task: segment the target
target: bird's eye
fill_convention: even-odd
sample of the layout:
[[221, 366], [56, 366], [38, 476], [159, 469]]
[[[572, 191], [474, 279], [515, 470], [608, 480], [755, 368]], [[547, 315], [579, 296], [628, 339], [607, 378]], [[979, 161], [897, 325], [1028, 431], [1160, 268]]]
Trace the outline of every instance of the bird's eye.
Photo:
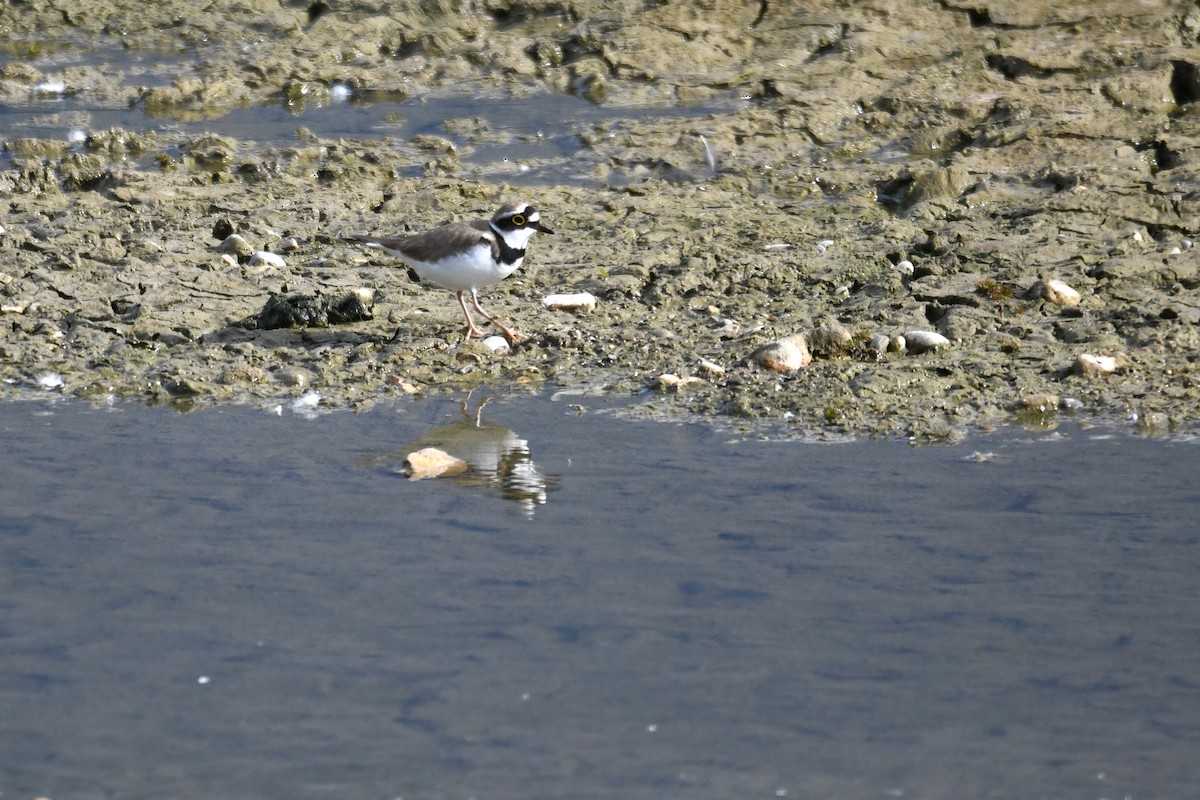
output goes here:
[[514, 226], [520, 227], [526, 225], [526, 218], [520, 214], [516, 214], [511, 217], [511, 221]]

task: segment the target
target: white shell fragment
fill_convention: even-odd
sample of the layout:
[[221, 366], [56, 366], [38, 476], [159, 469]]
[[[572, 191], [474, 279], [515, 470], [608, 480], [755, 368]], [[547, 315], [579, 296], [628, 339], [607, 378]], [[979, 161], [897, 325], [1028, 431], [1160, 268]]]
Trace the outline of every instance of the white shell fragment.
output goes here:
[[548, 308], [556, 308], [572, 310], [585, 309], [589, 311], [594, 310], [597, 304], [597, 298], [589, 292], [568, 294], [555, 294], [547, 295], [543, 300], [543, 304]]
[[909, 353], [918, 354], [928, 351], [944, 348], [950, 344], [949, 339], [938, 333], [930, 331], [916, 330], [903, 333], [905, 344]]
[[1104, 376], [1114, 373], [1118, 367], [1117, 359], [1110, 356], [1098, 356], [1090, 354], [1079, 354], [1073, 366], [1073, 371], [1078, 375], [1086, 377], [1093, 377]]
[[723, 366], [707, 359], [701, 358], [697, 364], [700, 370], [715, 376], [721, 376], [725, 374], [726, 370]]
[[286, 261], [280, 256], [269, 251], [260, 250], [254, 252], [248, 262], [250, 266], [257, 266], [262, 265], [280, 268], [286, 268]]

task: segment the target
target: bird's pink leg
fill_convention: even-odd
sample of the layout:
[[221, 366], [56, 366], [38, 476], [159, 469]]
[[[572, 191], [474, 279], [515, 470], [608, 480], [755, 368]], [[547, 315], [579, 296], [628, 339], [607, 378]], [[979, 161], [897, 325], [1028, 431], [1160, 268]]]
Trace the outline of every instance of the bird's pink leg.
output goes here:
[[[456, 293], [457, 299], [467, 321], [467, 339], [474, 335], [483, 338], [484, 334], [474, 323], [470, 315], [464, 299], [464, 294], [461, 290]], [[478, 310], [478, 304], [475, 300], [474, 292], [472, 292], [472, 300]]]
[[475, 309], [483, 316], [495, 325], [511, 343], [516, 344], [521, 342], [528, 341], [529, 337], [519, 332], [509, 328], [500, 322], [483, 309], [479, 302], [476, 290], [472, 289], [471, 294], [472, 303]]

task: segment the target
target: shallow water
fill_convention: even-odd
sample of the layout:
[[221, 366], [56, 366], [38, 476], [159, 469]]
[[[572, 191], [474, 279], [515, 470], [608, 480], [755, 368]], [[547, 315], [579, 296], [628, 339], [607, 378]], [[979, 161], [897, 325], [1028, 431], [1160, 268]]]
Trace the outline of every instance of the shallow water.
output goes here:
[[[1186, 797], [1200, 792], [1200, 718], [1197, 497], [1200, 445], [1089, 432], [995, 434], [952, 447], [914, 449], [898, 442], [823, 445], [750, 442], [702, 427], [626, 422], [605, 413], [604, 400], [584, 400], [588, 414], [543, 397], [492, 399], [477, 425], [451, 401], [406, 401], [359, 415], [228, 408], [182, 413], [130, 404], [101, 409], [74, 402], [1, 404], [0, 537], [0, 797], [660, 798], [665, 797]], [[395, 472], [409, 447], [436, 443], [476, 465], [462, 478], [409, 482]]]
[[[147, 115], [138, 105], [122, 110], [93, 105], [83, 96], [32, 93], [27, 103], [0, 103], [0, 130], [13, 139], [25, 137], [81, 142], [85, 134], [115, 128], [136, 132], [155, 131], [169, 139], [173, 135], [191, 137], [210, 132], [263, 146], [296, 145], [300, 129], [324, 140], [392, 138], [404, 142], [421, 135], [441, 138], [459, 148], [463, 165], [486, 169], [496, 178], [530, 186], [567, 182], [587, 185], [597, 183], [593, 171], [602, 158], [581, 144], [581, 135], [651, 119], [695, 119], [746, 105], [734, 93], [706, 105], [665, 107], [608, 107], [574, 96], [545, 94], [520, 97], [481, 97], [466, 93], [436, 93], [396, 100], [382, 93], [362, 92], [342, 100], [292, 107], [285, 103], [234, 108], [214, 118], [187, 120]], [[0, 168], [11, 168], [11, 155], [0, 150]], [[414, 164], [409, 174], [421, 175], [421, 164]], [[153, 155], [146, 155], [145, 166], [153, 165]]]

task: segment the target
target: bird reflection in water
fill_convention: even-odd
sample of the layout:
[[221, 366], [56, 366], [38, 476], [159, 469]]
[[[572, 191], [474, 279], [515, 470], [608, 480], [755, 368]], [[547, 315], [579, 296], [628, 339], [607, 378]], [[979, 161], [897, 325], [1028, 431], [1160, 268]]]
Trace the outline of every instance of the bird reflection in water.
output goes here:
[[461, 405], [462, 420], [432, 429], [402, 451], [372, 460], [379, 466], [384, 466], [397, 472], [401, 470], [408, 455], [423, 448], [436, 448], [464, 462], [467, 467], [457, 472], [446, 471], [444, 477], [461, 485], [477, 488], [497, 488], [505, 499], [517, 502], [525, 516], [531, 517], [539, 505], [545, 504], [548, 494], [557, 488], [558, 476], [543, 473], [533, 461], [528, 442], [507, 427], [483, 420], [483, 410], [491, 398], [486, 398], [470, 411], [470, 395]]

